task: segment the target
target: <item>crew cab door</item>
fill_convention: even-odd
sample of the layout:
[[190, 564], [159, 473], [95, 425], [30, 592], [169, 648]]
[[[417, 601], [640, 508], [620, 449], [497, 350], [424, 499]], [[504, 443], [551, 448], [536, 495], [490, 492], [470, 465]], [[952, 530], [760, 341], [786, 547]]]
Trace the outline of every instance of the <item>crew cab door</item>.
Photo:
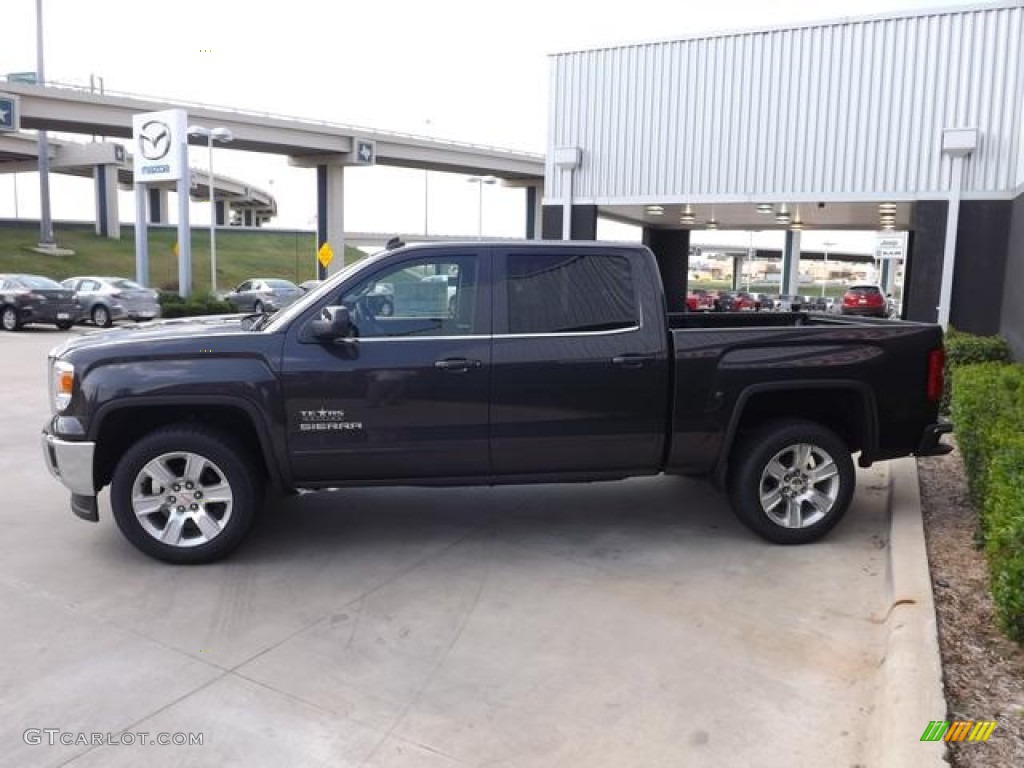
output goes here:
[[492, 428], [492, 466], [494, 475], [589, 474], [656, 471], [662, 461], [667, 419], [669, 374], [663, 298], [653, 273], [653, 258], [647, 269], [640, 250], [624, 248], [619, 252], [606, 246], [570, 248], [560, 244], [557, 248], [494, 248], [496, 276], [491, 418]]
[[[282, 366], [288, 441], [294, 478], [297, 482], [396, 481], [424, 478], [484, 478], [488, 473], [488, 402], [491, 362], [490, 264], [486, 249], [474, 251], [461, 246], [457, 249], [428, 248], [390, 259], [372, 272], [363, 272], [320, 303], [315, 311], [290, 327]], [[327, 306], [347, 306], [356, 338], [325, 342], [314, 339], [307, 326]]]

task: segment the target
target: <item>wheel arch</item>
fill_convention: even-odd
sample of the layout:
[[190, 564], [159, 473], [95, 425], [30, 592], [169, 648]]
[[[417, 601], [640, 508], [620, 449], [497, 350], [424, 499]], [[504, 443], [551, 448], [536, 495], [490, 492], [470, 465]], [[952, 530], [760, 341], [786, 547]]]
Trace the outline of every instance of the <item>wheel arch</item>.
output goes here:
[[[844, 440], [852, 452], [861, 451], [860, 466], [869, 466], [876, 450], [878, 437], [877, 406], [873, 392], [865, 383], [851, 380], [823, 381], [811, 380], [755, 384], [743, 390], [738, 397], [727, 427], [713, 475], [715, 483], [722, 487], [728, 475], [730, 460], [741, 433], [755, 428], [761, 424], [783, 418], [801, 419], [817, 423], [832, 430]], [[821, 397], [808, 400], [808, 393], [820, 391]]]
[[261, 413], [252, 404], [238, 398], [223, 397], [214, 399], [204, 398], [200, 401], [184, 398], [140, 398], [124, 404], [108, 403], [98, 411], [89, 431], [97, 446], [93, 469], [95, 486], [99, 489], [110, 483], [117, 464], [128, 448], [143, 437], [158, 429], [176, 424], [200, 423], [218, 428], [234, 437], [248, 450], [250, 457], [269, 479], [272, 485], [281, 487], [287, 484], [283, 469], [274, 451], [269, 429]]

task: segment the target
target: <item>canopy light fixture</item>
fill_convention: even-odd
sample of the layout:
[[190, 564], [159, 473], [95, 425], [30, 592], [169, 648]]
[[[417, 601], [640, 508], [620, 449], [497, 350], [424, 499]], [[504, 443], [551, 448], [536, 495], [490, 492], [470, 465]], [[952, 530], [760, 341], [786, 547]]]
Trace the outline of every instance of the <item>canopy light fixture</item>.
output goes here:
[[719, 229], [719, 224], [717, 220], [711, 217], [706, 223], [706, 229], [711, 230], [715, 230]]
[[896, 209], [896, 205], [893, 203], [883, 203], [879, 205], [879, 209], [880, 213], [895, 213]]
[[781, 204], [775, 212], [775, 217], [778, 224], [788, 224], [790, 220], [790, 213], [787, 204]]
[[691, 205], [687, 203], [684, 207], [681, 213], [680, 219], [681, 223], [693, 223], [695, 216]]
[[664, 207], [660, 205], [648, 205], [646, 209], [647, 213], [651, 215], [661, 216], [664, 212]]
[[764, 203], [757, 206], [757, 212], [760, 214], [771, 214], [774, 212], [774, 208], [772, 204]]

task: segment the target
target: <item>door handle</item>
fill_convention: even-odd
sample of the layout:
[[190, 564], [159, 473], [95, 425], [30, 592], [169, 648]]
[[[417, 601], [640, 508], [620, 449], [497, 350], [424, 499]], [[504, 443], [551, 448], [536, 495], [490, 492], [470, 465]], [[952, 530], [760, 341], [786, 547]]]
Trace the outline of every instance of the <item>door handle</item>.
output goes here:
[[465, 372], [472, 368], [478, 368], [482, 366], [481, 360], [471, 360], [463, 358], [446, 358], [448, 359], [437, 360], [434, 364], [435, 368], [446, 371], [457, 372]]
[[618, 356], [612, 358], [612, 363], [617, 366], [625, 368], [635, 369], [644, 367], [645, 363], [653, 361], [657, 359], [656, 355], [646, 354], [627, 354]]

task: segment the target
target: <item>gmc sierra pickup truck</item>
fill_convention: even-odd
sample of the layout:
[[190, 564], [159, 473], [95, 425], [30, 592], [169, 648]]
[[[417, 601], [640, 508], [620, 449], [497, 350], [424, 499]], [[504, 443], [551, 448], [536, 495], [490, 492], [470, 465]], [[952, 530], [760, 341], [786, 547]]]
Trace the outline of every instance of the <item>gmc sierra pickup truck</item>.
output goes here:
[[735, 512], [748, 527], [770, 541], [792, 545], [816, 540], [837, 524], [849, 505], [856, 484], [852, 453], [862, 466], [894, 457], [945, 453], [938, 413], [945, 356], [939, 326], [801, 313], [669, 314], [655, 257], [642, 245], [531, 241], [399, 246], [351, 266], [278, 314], [176, 320], [83, 335], [49, 353], [53, 413], [42, 434], [47, 467], [71, 492], [71, 508], [81, 518], [98, 521], [97, 492], [109, 484], [112, 515], [127, 539], [152, 557], [176, 563], [207, 562], [226, 555], [244, 539], [269, 486], [280, 491], [366, 485], [457, 485], [597, 481], [663, 473], [709, 476], [728, 493]]

